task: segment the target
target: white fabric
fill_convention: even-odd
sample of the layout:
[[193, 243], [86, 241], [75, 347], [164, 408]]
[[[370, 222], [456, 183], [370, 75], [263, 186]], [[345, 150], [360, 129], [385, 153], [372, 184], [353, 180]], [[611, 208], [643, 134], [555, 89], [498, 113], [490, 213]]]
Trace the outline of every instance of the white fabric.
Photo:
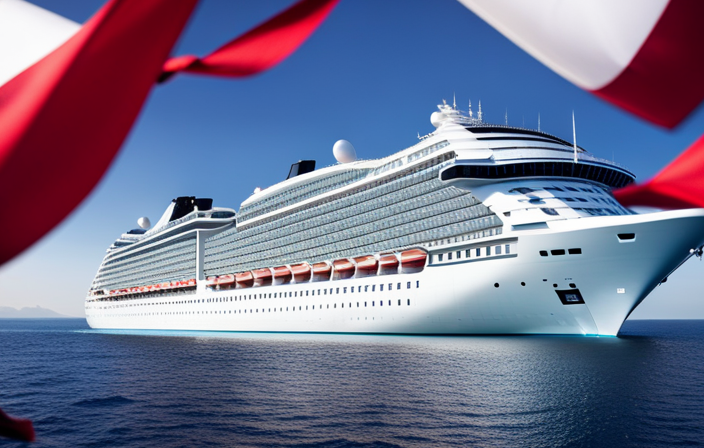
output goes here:
[[67, 40], [79, 29], [80, 25], [68, 19], [21, 0], [0, 0], [0, 85], [4, 84], [54, 50]]
[[608, 84], [629, 65], [665, 10], [669, 0], [463, 0], [459, 1], [523, 49], [559, 74], [575, 84], [587, 90], [596, 90]]

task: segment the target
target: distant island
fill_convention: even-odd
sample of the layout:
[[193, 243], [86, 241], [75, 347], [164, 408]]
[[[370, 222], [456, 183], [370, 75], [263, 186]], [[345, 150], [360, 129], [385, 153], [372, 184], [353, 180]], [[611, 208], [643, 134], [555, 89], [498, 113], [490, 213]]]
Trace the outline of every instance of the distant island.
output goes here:
[[0, 306], [0, 319], [5, 318], [69, 318], [74, 317], [61, 314], [49, 309], [43, 308], [38, 306], [34, 307], [24, 307], [21, 309], [17, 309], [12, 307]]

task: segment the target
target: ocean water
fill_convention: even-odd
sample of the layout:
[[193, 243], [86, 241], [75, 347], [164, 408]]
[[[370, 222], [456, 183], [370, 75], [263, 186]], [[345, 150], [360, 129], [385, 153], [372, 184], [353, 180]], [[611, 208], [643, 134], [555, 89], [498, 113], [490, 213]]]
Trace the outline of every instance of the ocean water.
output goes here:
[[[32, 419], [38, 436], [32, 447], [189, 447], [210, 446], [275, 447], [375, 447], [479, 446], [498, 447], [583, 447], [704, 446], [704, 321], [628, 321], [618, 338], [551, 337], [435, 337], [167, 332], [110, 332], [89, 330], [83, 319], [64, 320], [0, 320], [0, 405], [8, 414]], [[0, 440], [0, 446], [25, 446], [20, 442]]]

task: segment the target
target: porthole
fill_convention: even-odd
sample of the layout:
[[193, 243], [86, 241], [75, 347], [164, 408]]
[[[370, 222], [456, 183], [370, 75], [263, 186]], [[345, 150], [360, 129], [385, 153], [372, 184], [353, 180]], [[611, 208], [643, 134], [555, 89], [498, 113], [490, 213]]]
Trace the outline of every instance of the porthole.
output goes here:
[[500, 284], [499, 286], [499, 283], [494, 283], [494, 287], [497, 288], [499, 288]]

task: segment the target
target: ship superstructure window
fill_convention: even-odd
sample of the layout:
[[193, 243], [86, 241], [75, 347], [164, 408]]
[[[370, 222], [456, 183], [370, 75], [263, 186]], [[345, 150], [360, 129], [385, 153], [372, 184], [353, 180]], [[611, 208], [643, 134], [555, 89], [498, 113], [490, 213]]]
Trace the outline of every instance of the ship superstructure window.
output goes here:
[[[564, 177], [591, 180], [615, 189], [623, 187], [633, 182], [635, 178], [632, 174], [610, 167], [587, 163], [559, 162], [527, 162], [499, 165], [458, 165], [448, 168], [440, 175], [443, 181], [460, 178], [481, 179], [506, 179], [530, 177]], [[575, 187], [564, 187], [570, 191], [579, 192]]]

